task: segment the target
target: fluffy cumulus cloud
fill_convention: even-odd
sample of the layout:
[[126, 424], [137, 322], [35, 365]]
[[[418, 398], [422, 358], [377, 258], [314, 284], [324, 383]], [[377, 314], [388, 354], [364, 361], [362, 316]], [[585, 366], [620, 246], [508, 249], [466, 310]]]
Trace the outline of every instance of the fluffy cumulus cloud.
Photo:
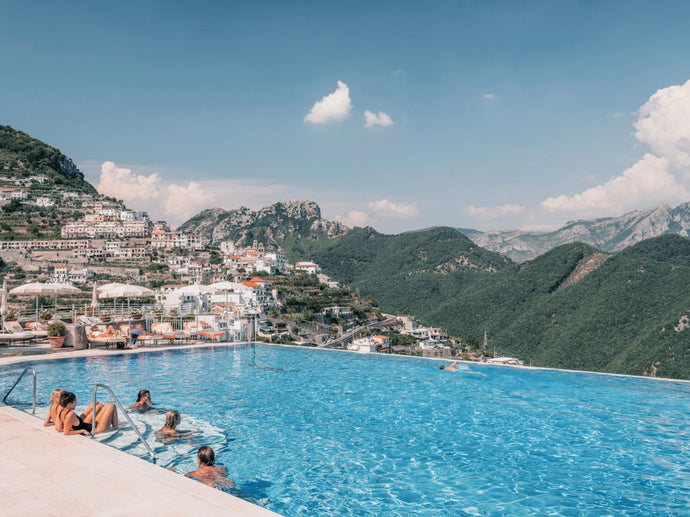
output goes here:
[[128, 208], [147, 211], [152, 218], [166, 220], [174, 225], [180, 224], [203, 209], [213, 206], [216, 190], [212, 188], [206, 188], [196, 182], [191, 182], [186, 185], [166, 184], [157, 172], [148, 175], [135, 173], [129, 168], [119, 167], [111, 161], [102, 163], [100, 179], [97, 188], [99, 193], [122, 200]]
[[118, 167], [113, 161], [106, 161], [101, 166], [101, 172], [100, 179], [97, 189], [101, 194], [123, 200], [129, 206], [142, 210], [151, 199], [155, 200], [159, 197], [160, 193], [159, 187], [160, 183], [160, 176], [156, 173], [148, 175], [136, 174], [130, 168]]
[[185, 221], [204, 209], [214, 205], [215, 201], [215, 194], [213, 190], [205, 189], [197, 182], [190, 182], [187, 186], [172, 184], [168, 185], [166, 198], [163, 204], [163, 212], [168, 220], [181, 221]]
[[370, 219], [368, 215], [364, 212], [360, 211], [350, 211], [346, 217], [341, 219], [343, 224], [350, 227], [364, 227], [370, 224]]
[[337, 89], [314, 104], [310, 112], [305, 116], [304, 121], [308, 123], [319, 124], [334, 121], [341, 121], [348, 118], [352, 107], [352, 103], [350, 98], [348, 85], [340, 81], [337, 81]]
[[587, 189], [575, 195], [561, 195], [545, 199], [531, 218], [536, 219], [541, 215], [562, 223], [557, 216], [586, 218], [619, 215], [625, 212], [653, 206], [662, 202], [674, 204], [688, 201], [690, 197], [690, 103], [690, 80], [684, 84], [672, 86], [658, 90], [641, 107], [634, 125], [636, 138], [651, 149], [636, 163], [618, 175], [603, 183]]
[[690, 79], [685, 84], [671, 86], [657, 91], [639, 110], [639, 118], [635, 123], [636, 137], [639, 141], [648, 144], [653, 152], [670, 160], [673, 167], [683, 172], [686, 177], [690, 180]]
[[382, 126], [390, 126], [394, 125], [392, 118], [384, 112], [380, 111], [378, 113], [374, 113], [368, 110], [364, 111], [365, 123], [365, 127]]
[[416, 203], [396, 203], [382, 198], [381, 200], [373, 201], [368, 204], [368, 208], [372, 213], [381, 218], [404, 219], [409, 219], [417, 217], [421, 214]]
[[527, 212], [526, 208], [522, 206], [511, 204], [506, 204], [506, 205], [491, 207], [477, 207], [470, 205], [465, 208], [465, 212], [476, 219], [485, 220], [494, 220], [509, 217], [521, 216]]
[[685, 199], [687, 195], [683, 186], [679, 184], [674, 176], [669, 170], [669, 160], [647, 153], [642, 159], [618, 176], [601, 185], [590, 188], [579, 194], [572, 196], [562, 196], [548, 198], [541, 203], [541, 207], [550, 212], [575, 212], [586, 215], [590, 213], [594, 215], [601, 212], [617, 214], [634, 206], [654, 204], [672, 200], [679, 201]]

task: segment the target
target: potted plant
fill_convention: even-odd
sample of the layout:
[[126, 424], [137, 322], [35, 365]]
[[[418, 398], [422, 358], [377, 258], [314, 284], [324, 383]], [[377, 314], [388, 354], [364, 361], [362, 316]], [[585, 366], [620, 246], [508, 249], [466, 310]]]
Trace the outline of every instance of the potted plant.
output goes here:
[[142, 315], [141, 311], [136, 309], [133, 309], [131, 313], [131, 318], [134, 319], [141, 319]]
[[40, 318], [41, 320], [46, 322], [52, 319], [53, 317], [53, 311], [49, 309], [46, 309], [41, 313]]
[[107, 311], [103, 311], [100, 313], [100, 317], [101, 321], [106, 322], [112, 321], [111, 320], [111, 316], [109, 312]]
[[13, 309], [9, 311], [8, 311], [6, 315], [4, 317], [5, 321], [16, 321], [18, 318], [18, 311], [14, 309]]
[[66, 327], [64, 323], [60, 322], [54, 322], [49, 325], [47, 330], [48, 334], [48, 339], [52, 348], [61, 348], [64, 343], [66, 332]]

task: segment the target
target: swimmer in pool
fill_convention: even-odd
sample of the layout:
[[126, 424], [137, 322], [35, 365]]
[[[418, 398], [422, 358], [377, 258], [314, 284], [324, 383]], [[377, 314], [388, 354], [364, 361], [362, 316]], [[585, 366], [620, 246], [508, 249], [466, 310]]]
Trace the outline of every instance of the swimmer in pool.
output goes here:
[[137, 399], [133, 406], [132, 406], [127, 409], [133, 410], [137, 410], [141, 412], [145, 412], [154, 409], [152, 406], [151, 395], [150, 390], [140, 390], [137, 395]]
[[208, 446], [201, 446], [198, 451], [197, 461], [199, 468], [198, 470], [186, 473], [185, 476], [189, 477], [215, 488], [235, 488], [235, 482], [227, 476], [227, 468], [223, 466], [215, 466], [215, 454], [213, 449]]
[[458, 370], [454, 367], [457, 365], [458, 361], [454, 361], [453, 363], [447, 366], [443, 365], [439, 366], [441, 370], [445, 370], [453, 372], [455, 372]]
[[453, 363], [447, 366], [441, 365], [439, 369], [453, 372], [457, 372], [459, 369], [462, 373], [473, 374], [483, 376], [486, 374], [470, 370], [467, 366], [463, 365], [458, 365], [458, 361], [454, 361]]
[[177, 427], [181, 420], [180, 412], [173, 410], [167, 412], [164, 426], [160, 430], [155, 433], [159, 439], [165, 442], [181, 438], [188, 438], [195, 434], [200, 433], [200, 431], [192, 430], [178, 430]]

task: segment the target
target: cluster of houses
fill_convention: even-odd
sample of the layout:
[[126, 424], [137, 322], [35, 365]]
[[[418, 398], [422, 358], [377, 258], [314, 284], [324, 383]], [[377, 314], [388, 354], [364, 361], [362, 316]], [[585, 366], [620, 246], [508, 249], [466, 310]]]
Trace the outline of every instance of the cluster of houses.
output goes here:
[[[163, 286], [156, 295], [157, 302], [167, 308], [186, 313], [203, 311], [228, 325], [228, 314], [260, 314], [277, 303], [277, 294], [269, 281], [257, 276], [246, 281], [239, 280], [263, 272], [270, 275], [294, 271], [318, 275], [319, 280], [330, 287], [339, 287], [338, 283], [321, 273], [318, 264], [304, 261], [290, 264], [281, 249], [269, 250], [255, 240], [251, 246], [239, 246], [232, 242], [220, 243], [220, 261], [211, 262], [206, 239], [201, 235], [171, 229], [166, 222], [152, 222], [146, 212], [127, 210], [119, 202], [97, 199], [85, 193], [58, 191], [51, 197], [31, 198], [28, 189], [19, 186], [0, 188], [0, 206], [14, 200], [38, 206], [72, 205], [85, 211], [81, 220], [64, 224], [61, 230], [61, 239], [0, 241], [0, 251], [24, 258], [29, 262], [53, 262], [51, 281], [84, 284], [92, 283], [99, 263], [111, 260], [131, 260], [163, 265], [183, 283]], [[443, 346], [448, 340], [442, 329], [421, 327], [413, 317], [400, 316], [401, 333], [415, 337], [422, 349]], [[361, 352], [390, 351], [389, 337], [382, 335], [375, 335], [353, 341], [348, 348]], [[330, 307], [315, 316], [324, 320], [338, 319], [345, 322], [344, 329], [354, 326], [354, 316], [348, 307]], [[201, 293], [185, 292], [183, 287], [189, 284], [209, 284], [234, 276], [235, 282], [226, 282], [227, 288], [220, 292]], [[46, 182], [46, 177], [35, 176], [23, 181]], [[241, 329], [228, 327], [239, 336], [245, 333]]]

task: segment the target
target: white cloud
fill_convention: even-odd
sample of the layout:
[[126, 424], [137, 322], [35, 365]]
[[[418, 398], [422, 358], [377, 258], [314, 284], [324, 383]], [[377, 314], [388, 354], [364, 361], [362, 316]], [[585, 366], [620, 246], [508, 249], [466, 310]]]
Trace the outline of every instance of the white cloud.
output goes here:
[[106, 161], [101, 166], [101, 174], [99, 183], [96, 188], [101, 194], [123, 200], [127, 205], [143, 211], [150, 201], [159, 197], [159, 189], [160, 179], [158, 174], [154, 173], [147, 176], [133, 173], [131, 169], [116, 166], [112, 161]]
[[667, 201], [680, 201], [686, 199], [688, 194], [669, 171], [669, 160], [646, 153], [642, 159], [618, 176], [601, 185], [590, 188], [575, 196], [562, 196], [548, 198], [541, 203], [541, 207], [550, 212], [576, 212], [582, 217], [594, 217], [606, 214], [618, 214], [622, 211], [635, 209], [640, 206], [641, 201], [645, 206]]
[[203, 188], [198, 182], [191, 182], [185, 186], [173, 184], [168, 185], [166, 198], [163, 204], [163, 210], [166, 220], [173, 221], [185, 221], [205, 209], [215, 205], [215, 191]]
[[690, 79], [685, 84], [671, 86], [657, 91], [639, 110], [639, 119], [635, 122], [636, 138], [640, 141], [649, 145], [653, 152], [660, 156], [668, 158], [673, 166], [681, 171], [690, 178]]
[[638, 141], [649, 146], [652, 152], [648, 152], [636, 163], [619, 175], [602, 184], [592, 187], [572, 196], [564, 195], [546, 198], [540, 205], [540, 209], [531, 215], [533, 219], [542, 215], [560, 224], [559, 216], [570, 218], [586, 218], [619, 215], [624, 212], [652, 206], [664, 202], [673, 204], [687, 201], [690, 197], [690, 104], [690, 80], [684, 84], [672, 86], [658, 90], [641, 107], [634, 125]]
[[350, 227], [364, 227], [370, 224], [370, 219], [368, 215], [364, 212], [360, 211], [350, 211], [346, 217], [341, 219], [343, 224]]
[[397, 203], [389, 201], [385, 199], [380, 199], [382, 200], [373, 201], [368, 204], [369, 210], [379, 217], [385, 218], [404, 219], [414, 218], [419, 216], [420, 212], [415, 202], [409, 203]]
[[481, 96], [486, 100], [491, 101], [496, 99], [496, 94], [492, 93], [485, 93]]
[[509, 216], [517, 216], [522, 215], [526, 212], [526, 208], [522, 206], [511, 204], [507, 204], [505, 205], [490, 207], [475, 207], [474, 205], [470, 205], [465, 208], [465, 212], [478, 219], [487, 220], [493, 220]]
[[366, 119], [365, 127], [382, 126], [391, 126], [395, 124], [389, 115], [381, 111], [374, 113], [370, 111], [366, 110], [364, 113], [365, 121]]
[[341, 121], [347, 119], [352, 108], [348, 85], [340, 81], [337, 81], [337, 89], [332, 93], [324, 97], [319, 101], [314, 104], [310, 112], [305, 116], [304, 121], [309, 123], [320, 124], [332, 121]]

